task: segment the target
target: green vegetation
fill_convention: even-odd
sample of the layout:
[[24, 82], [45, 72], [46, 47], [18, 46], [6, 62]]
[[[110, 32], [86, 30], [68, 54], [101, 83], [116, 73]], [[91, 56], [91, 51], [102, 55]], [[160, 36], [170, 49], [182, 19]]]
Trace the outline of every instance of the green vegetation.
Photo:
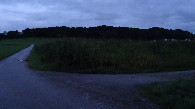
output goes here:
[[21, 50], [27, 47], [29, 46], [24, 44], [19, 44], [15, 45], [17, 44], [8, 45], [4, 44], [0, 44], [0, 60], [5, 58], [11, 55], [16, 53]]
[[191, 80], [186, 80], [171, 82], [159, 83], [155, 83], [150, 85], [144, 89], [143, 94], [144, 96], [149, 98], [150, 99], [154, 102], [160, 105], [165, 109], [195, 109], [195, 79]]
[[41, 70], [48, 70], [69, 72], [88, 73], [132, 73], [155, 72], [159, 71], [182, 70], [187, 70], [195, 68], [195, 42], [145, 42], [141, 41], [121, 40], [97, 40], [77, 38], [69, 38], [59, 41], [50, 42], [48, 43], [36, 44], [30, 55], [29, 60], [29, 66], [36, 69]]
[[29, 38], [25, 38], [11, 39], [2, 39], [0, 40], [0, 44], [31, 44], [36, 43], [34, 44], [39, 43], [49, 42], [53, 40], [56, 40], [56, 38], [38, 38], [33, 37]]
[[49, 38], [21, 38], [19, 39], [1, 39], [0, 42], [0, 60], [5, 58], [18, 52], [34, 43], [47, 42], [55, 39]]

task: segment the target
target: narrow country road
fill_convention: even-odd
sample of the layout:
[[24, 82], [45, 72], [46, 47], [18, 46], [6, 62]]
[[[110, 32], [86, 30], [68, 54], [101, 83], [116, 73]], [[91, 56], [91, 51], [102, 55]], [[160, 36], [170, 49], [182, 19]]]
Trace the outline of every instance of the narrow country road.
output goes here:
[[168, 72], [170, 73], [133, 74], [125, 75], [117, 75], [81, 74], [60, 73], [52, 72], [45, 72], [37, 71], [29, 69], [27, 64], [25, 60], [28, 56], [33, 46], [29, 47], [30, 48], [25, 49], [20, 52], [1, 61], [0, 62], [0, 109], [159, 109], [159, 107], [148, 100], [143, 98], [140, 94], [140, 85], [146, 85], [155, 82], [166, 81], [184, 78], [193, 78], [195, 74], [194, 71]]

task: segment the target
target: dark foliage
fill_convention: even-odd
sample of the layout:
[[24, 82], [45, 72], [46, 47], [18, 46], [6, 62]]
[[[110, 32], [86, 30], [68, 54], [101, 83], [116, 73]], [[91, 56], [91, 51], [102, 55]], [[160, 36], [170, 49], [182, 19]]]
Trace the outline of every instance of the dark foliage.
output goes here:
[[17, 30], [15, 31], [10, 31], [7, 33], [7, 37], [10, 38], [19, 38], [20, 36], [19, 32]]
[[41, 70], [49, 70], [66, 72], [87, 73], [131, 73], [159, 72], [160, 71], [169, 71], [193, 69], [195, 68], [195, 41], [187, 42], [182, 41], [172, 42], [165, 42], [159, 41], [155, 42], [143, 41], [121, 40], [102, 40], [79, 38], [64, 38], [64, 40], [61, 39], [59, 40], [46, 43], [36, 44], [29, 58], [29, 65], [34, 68]]
[[4, 39], [2, 38], [6, 39], [13, 38], [18, 38], [22, 37], [22, 34], [20, 33], [16, 30], [17, 31], [10, 31], [7, 33], [1, 33], [0, 35], [0, 39]]
[[12, 31], [8, 32], [7, 36], [5, 37], [10, 38], [18, 38], [19, 36], [22, 37], [83, 37], [87, 38], [104, 39], [122, 39], [141, 40], [154, 40], [175, 39], [179, 40], [194, 39], [195, 35], [187, 31], [184, 31], [180, 29], [172, 30], [156, 27], [151, 28], [147, 29], [132, 28], [126, 27], [116, 27], [103, 25], [101, 26], [85, 28], [87, 27], [72, 27], [72, 28], [64, 26], [60, 27], [39, 28], [35, 28], [31, 29], [28, 28], [22, 31], [24, 33], [22, 34], [21, 34], [17, 31]]
[[0, 34], [0, 39], [7, 37], [6, 36], [5, 34], [1, 33]]

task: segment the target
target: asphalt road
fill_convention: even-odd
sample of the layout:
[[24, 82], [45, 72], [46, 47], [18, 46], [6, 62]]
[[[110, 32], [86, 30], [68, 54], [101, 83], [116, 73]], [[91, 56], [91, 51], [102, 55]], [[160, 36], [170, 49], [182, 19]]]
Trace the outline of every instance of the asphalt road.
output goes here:
[[46, 72], [36, 71], [28, 68], [28, 66], [25, 60], [28, 56], [33, 46], [25, 49], [20, 52], [1, 61], [0, 62], [0, 109], [159, 109], [159, 107], [148, 100], [144, 98], [140, 95], [141, 85], [146, 85], [155, 82], [167, 81], [171, 80], [187, 78], [194, 78], [195, 74], [193, 70], [189, 71], [183, 71], [177, 72], [142, 74], [117, 75], [79, 74], [62, 73], [50, 72]]

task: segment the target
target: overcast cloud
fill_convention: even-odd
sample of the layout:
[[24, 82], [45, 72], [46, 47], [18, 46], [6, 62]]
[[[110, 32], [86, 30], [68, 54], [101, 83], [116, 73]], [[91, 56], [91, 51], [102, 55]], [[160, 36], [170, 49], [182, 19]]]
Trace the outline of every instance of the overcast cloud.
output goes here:
[[74, 27], [85, 26], [87, 27], [92, 26], [105, 25], [120, 26], [144, 28], [157, 27], [162, 27], [172, 29], [177, 29], [177, 28], [189, 31], [195, 33], [195, 0], [0, 0], [0, 32], [12, 30], [21, 30], [27, 28], [47, 27], [54, 26], [69, 26]]

